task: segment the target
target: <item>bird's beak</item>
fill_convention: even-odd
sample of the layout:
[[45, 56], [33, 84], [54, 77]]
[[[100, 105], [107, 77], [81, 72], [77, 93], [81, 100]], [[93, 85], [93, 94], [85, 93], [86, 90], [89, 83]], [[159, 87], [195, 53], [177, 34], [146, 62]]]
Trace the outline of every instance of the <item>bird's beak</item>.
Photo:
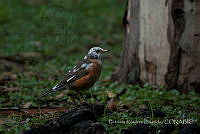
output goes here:
[[104, 50], [106, 49], [102, 50], [103, 53], [109, 52], [111, 50]]

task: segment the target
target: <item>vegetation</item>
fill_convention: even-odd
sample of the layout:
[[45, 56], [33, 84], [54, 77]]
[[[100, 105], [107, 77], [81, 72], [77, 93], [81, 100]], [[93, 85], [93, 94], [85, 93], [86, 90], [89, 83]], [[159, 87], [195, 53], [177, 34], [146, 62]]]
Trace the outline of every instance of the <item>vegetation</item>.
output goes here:
[[[153, 88], [146, 84], [143, 88], [137, 85], [121, 85], [110, 81], [110, 77], [116, 66], [119, 62], [121, 47], [124, 37], [124, 30], [121, 22], [123, 17], [125, 2], [118, 0], [98, 1], [90, 0], [86, 1], [76, 0], [28, 0], [30, 1], [22, 0], [21, 1], [15, 0], [12, 1], [4, 0], [0, 2], [0, 37], [1, 35], [0, 47], [0, 108], [10, 108], [53, 107], [73, 107], [70, 102], [71, 98], [69, 94], [76, 94], [66, 91], [61, 91], [43, 98], [38, 98], [44, 90], [53, 86], [63, 77], [64, 73], [80, 60], [85, 55], [89, 48], [95, 45], [112, 50], [112, 53], [108, 54], [104, 57], [104, 68], [100, 79], [91, 90], [97, 100], [90, 96], [90, 91], [85, 91], [87, 102], [104, 104], [109, 107], [116, 106], [116, 109], [111, 113], [105, 112], [103, 116], [97, 120], [104, 125], [107, 131], [120, 134], [122, 130], [135, 124], [129, 123], [117, 123], [109, 124], [109, 120], [116, 120], [121, 121], [125, 120], [142, 121], [144, 118], [150, 120], [181, 119], [192, 119], [199, 122], [200, 116], [200, 95], [192, 92], [186, 95], [180, 93], [175, 89], [168, 91], [161, 88]], [[0, 132], [8, 134], [13, 133], [17, 133], [23, 129], [28, 129], [34, 124], [41, 123], [58, 116], [62, 113], [53, 114], [13, 115], [6, 116], [0, 115]], [[153, 123], [152, 125], [159, 131], [162, 124]], [[154, 111], [158, 111], [166, 116], [157, 116]], [[150, 115], [141, 111], [150, 110]], [[118, 98], [114, 96], [120, 94]]]

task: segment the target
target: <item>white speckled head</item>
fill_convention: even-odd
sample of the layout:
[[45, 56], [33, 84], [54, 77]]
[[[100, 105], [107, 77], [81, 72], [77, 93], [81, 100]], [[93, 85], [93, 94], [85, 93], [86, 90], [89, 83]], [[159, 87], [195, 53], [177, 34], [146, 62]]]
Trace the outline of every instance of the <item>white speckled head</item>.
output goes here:
[[99, 47], [94, 47], [90, 49], [87, 56], [86, 55], [86, 59], [87, 57], [95, 59], [101, 59], [101, 55], [106, 52], [110, 51], [111, 50], [106, 50]]

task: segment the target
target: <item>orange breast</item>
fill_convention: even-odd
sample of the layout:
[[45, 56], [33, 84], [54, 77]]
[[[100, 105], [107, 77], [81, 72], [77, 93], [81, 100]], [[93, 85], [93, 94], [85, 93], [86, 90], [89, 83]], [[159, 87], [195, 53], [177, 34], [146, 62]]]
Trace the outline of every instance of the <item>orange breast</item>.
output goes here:
[[99, 64], [97, 60], [93, 59], [89, 60], [93, 63], [92, 64], [88, 70], [89, 71], [88, 75], [85, 76], [80, 79], [79, 79], [74, 82], [73, 83], [73, 87], [77, 90], [87, 89], [94, 85], [94, 84], [98, 79], [100, 75], [101, 71], [101, 64]]

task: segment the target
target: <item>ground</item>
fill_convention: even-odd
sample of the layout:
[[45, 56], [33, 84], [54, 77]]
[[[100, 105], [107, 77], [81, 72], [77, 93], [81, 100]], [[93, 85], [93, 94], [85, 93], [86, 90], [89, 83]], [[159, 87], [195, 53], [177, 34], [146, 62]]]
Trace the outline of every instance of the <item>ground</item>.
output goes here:
[[[171, 119], [191, 119], [195, 122], [199, 122], [200, 116], [200, 95], [192, 91], [188, 95], [180, 94], [177, 90], [173, 89], [168, 91], [160, 87], [154, 88], [146, 84], [142, 87], [135, 85], [123, 85], [111, 82], [110, 79], [112, 73], [120, 61], [120, 54], [125, 32], [122, 25], [122, 21], [126, 3], [121, 0], [95, 1], [93, 0], [84, 1], [78, 0], [28, 0], [14, 1], [4, 0], [0, 2], [0, 37], [1, 35], [0, 45], [0, 111], [7, 109], [45, 107], [63, 107], [70, 108], [74, 106], [70, 102], [75, 93], [71, 91], [61, 91], [43, 98], [38, 98], [45, 89], [50, 88], [63, 78], [65, 72], [71, 68], [85, 55], [90, 47], [95, 46], [100, 46], [104, 48], [112, 50], [112, 53], [104, 55], [104, 66], [100, 79], [91, 90], [94, 97], [90, 97], [90, 91], [85, 92], [87, 101], [91, 103], [99, 103], [107, 106], [107, 108], [112, 111], [112, 115], [105, 110], [105, 114], [97, 119], [105, 128], [108, 132], [121, 133], [122, 130], [134, 125], [133, 123], [123, 123], [124, 120], [141, 121], [145, 119], [151, 121]], [[5, 134], [17, 133], [22, 129], [27, 130], [34, 124], [42, 123], [61, 114], [60, 112], [55, 114], [37, 114], [29, 115], [25, 114], [19, 115], [0, 115], [0, 133], [7, 133]], [[149, 123], [159, 131], [162, 125], [157, 123]], [[78, 103], [82, 100], [76, 99]], [[119, 121], [115, 124], [113, 121]]]

